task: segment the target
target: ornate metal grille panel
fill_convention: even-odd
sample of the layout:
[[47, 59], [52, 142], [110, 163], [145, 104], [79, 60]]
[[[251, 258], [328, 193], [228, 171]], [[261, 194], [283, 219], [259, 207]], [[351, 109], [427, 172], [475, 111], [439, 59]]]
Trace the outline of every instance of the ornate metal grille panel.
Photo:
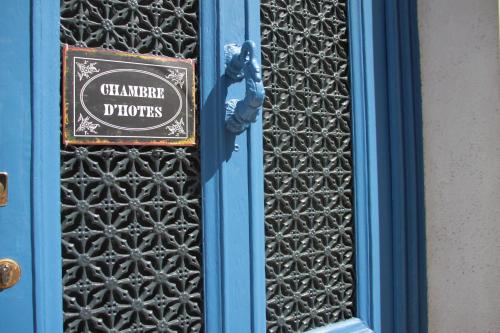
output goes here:
[[264, 106], [264, 157], [265, 169], [267, 324], [269, 332], [301, 332], [352, 317], [355, 311], [354, 298], [353, 196], [350, 99], [349, 85], [347, 23], [347, 0], [261, 0], [262, 63], [267, 96]]
[[[201, 260], [199, 159], [197, 149], [191, 148], [127, 147], [123, 146], [63, 146], [61, 152], [62, 235], [64, 299], [64, 332], [202, 332], [203, 326]], [[140, 53], [196, 58], [198, 54], [198, 0], [61, 0], [61, 42], [86, 47], [100, 47]]]

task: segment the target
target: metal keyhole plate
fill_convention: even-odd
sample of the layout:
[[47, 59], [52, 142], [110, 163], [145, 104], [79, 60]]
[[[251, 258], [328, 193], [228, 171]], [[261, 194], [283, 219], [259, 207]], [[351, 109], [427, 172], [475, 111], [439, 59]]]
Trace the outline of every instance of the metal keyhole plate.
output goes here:
[[11, 259], [0, 259], [0, 289], [6, 289], [11, 287], [15, 285], [20, 279], [21, 274], [21, 270], [19, 264], [15, 261]]

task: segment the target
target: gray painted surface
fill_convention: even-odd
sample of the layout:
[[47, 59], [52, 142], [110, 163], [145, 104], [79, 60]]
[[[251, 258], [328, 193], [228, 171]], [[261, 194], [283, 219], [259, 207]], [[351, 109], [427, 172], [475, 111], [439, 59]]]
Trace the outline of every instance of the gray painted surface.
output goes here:
[[429, 307], [429, 333], [477, 333], [489, 332], [500, 333], [500, 72], [498, 54], [498, 0], [419, 0], [419, 28], [420, 32], [423, 104], [425, 178]]

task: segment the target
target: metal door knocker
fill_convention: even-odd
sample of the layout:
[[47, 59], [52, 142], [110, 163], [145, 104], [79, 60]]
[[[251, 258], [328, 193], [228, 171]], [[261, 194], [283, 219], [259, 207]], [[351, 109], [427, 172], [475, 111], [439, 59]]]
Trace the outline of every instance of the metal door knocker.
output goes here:
[[252, 41], [248, 40], [243, 43], [241, 47], [236, 44], [229, 44], [225, 46], [225, 55], [226, 65], [225, 76], [233, 83], [239, 82], [245, 79], [246, 89], [246, 93], [244, 99], [230, 99], [225, 102], [225, 125], [227, 130], [236, 134], [242, 133], [251, 123], [256, 121], [260, 109], [263, 103], [265, 96], [261, 73], [261, 68], [255, 56], [256, 44]]

